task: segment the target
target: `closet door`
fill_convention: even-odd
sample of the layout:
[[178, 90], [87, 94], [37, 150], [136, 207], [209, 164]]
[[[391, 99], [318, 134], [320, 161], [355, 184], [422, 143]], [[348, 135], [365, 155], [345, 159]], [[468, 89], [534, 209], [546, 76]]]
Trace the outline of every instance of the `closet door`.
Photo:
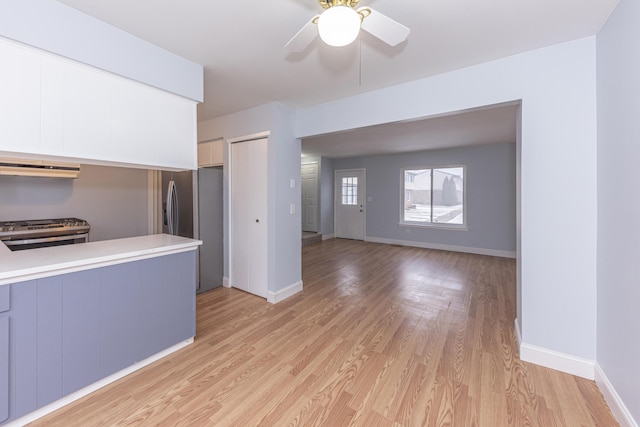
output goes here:
[[230, 204], [230, 284], [234, 287], [266, 298], [267, 292], [267, 260], [268, 256], [267, 239], [267, 138], [255, 140], [239, 142], [231, 144], [231, 166], [230, 171], [231, 181]]

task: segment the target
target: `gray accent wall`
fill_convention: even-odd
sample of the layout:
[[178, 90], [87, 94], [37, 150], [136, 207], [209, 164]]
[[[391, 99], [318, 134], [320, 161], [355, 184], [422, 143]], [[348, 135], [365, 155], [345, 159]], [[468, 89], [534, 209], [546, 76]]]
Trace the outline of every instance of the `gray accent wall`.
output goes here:
[[138, 236], [147, 234], [147, 170], [137, 169], [82, 165], [79, 177], [74, 179], [0, 176], [0, 221], [55, 218], [62, 217], [76, 217], [87, 220], [91, 224], [90, 240], [95, 241]]
[[[516, 247], [516, 148], [515, 144], [496, 144], [398, 154], [339, 159], [334, 159], [334, 170], [362, 168], [366, 169], [366, 237], [411, 242], [508, 252], [515, 255]], [[468, 231], [400, 225], [401, 184], [403, 168], [436, 167], [461, 164], [466, 166], [466, 206]]]
[[597, 37], [598, 161], [597, 189], [598, 193], [597, 212], [598, 223], [597, 276], [597, 363], [627, 409], [626, 419], [633, 417], [636, 423], [640, 421], [640, 370], [637, 365], [640, 360], [640, 341], [638, 337], [640, 290], [638, 279], [638, 243], [640, 239], [640, 200], [638, 196], [638, 186], [637, 167], [640, 162], [640, 121], [640, 93], [639, 89], [640, 61], [638, 54], [640, 50], [640, 2], [633, 0], [622, 0]]

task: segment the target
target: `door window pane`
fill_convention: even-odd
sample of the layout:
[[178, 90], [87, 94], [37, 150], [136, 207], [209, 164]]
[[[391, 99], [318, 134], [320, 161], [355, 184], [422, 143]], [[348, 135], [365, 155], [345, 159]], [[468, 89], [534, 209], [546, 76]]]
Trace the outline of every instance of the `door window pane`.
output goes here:
[[342, 191], [341, 193], [342, 205], [357, 205], [358, 195], [358, 177], [343, 177], [341, 187]]

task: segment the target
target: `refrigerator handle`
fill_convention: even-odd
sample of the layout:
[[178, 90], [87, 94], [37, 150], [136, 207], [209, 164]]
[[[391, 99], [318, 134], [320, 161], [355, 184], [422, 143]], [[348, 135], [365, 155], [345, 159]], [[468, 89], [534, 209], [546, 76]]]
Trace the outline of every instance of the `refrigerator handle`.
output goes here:
[[175, 235], [176, 233], [174, 229], [174, 226], [176, 219], [174, 215], [175, 208], [174, 204], [175, 200], [174, 193], [175, 195], [175, 182], [171, 179], [168, 184], [167, 190], [166, 207], [167, 225], [169, 234]]

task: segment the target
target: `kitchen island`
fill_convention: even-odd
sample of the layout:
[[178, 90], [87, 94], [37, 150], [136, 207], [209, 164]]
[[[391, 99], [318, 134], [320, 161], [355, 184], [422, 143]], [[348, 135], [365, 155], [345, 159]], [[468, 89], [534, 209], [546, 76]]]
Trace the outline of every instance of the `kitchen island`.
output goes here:
[[2, 244], [0, 248], [0, 425], [21, 425], [56, 409], [154, 361], [192, 342], [195, 333], [196, 250], [201, 241], [168, 235], [147, 236], [11, 252]]

